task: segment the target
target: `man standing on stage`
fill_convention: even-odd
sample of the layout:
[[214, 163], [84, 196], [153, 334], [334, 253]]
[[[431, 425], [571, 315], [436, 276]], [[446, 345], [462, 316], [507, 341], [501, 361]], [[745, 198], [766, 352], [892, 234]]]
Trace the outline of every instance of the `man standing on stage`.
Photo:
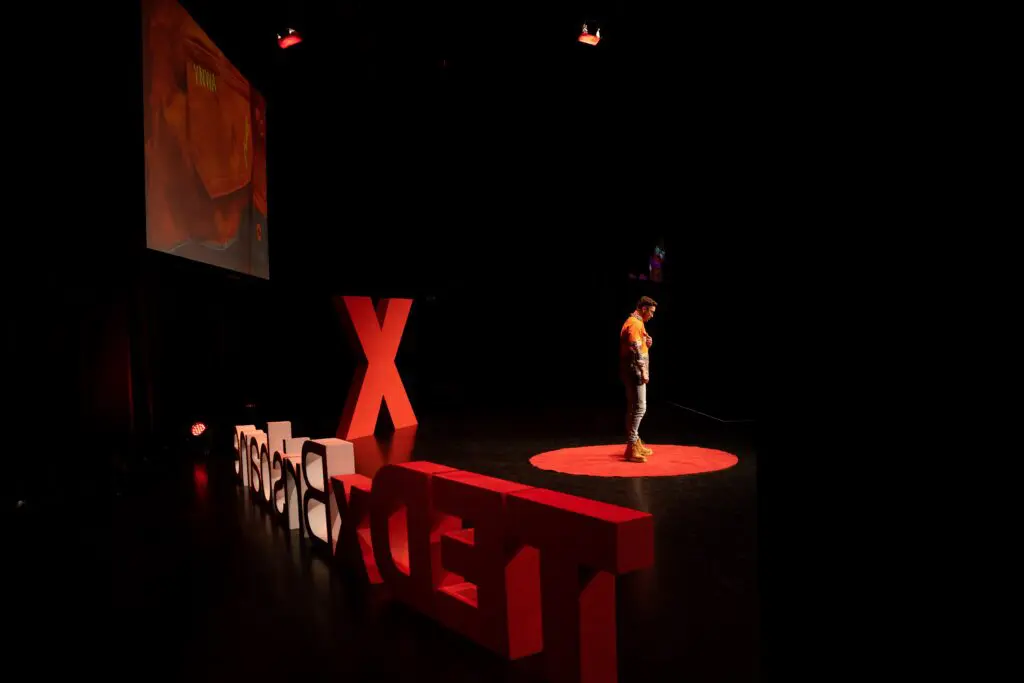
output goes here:
[[620, 334], [620, 374], [626, 387], [627, 403], [626, 428], [627, 432], [627, 444], [625, 452], [625, 460], [632, 462], [644, 462], [654, 452], [644, 445], [638, 434], [639, 425], [646, 411], [646, 393], [649, 376], [648, 351], [654, 341], [646, 332], [645, 323], [653, 318], [657, 304], [653, 299], [645, 296], [640, 299], [635, 310], [623, 325]]

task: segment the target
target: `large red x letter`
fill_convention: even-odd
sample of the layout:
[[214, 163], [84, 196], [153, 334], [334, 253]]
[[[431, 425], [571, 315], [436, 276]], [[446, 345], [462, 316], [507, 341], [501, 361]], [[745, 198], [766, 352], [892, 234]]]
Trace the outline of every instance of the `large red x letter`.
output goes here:
[[355, 338], [366, 360], [355, 374], [337, 432], [338, 438], [349, 440], [373, 434], [382, 400], [386, 401], [395, 429], [417, 425], [417, 420], [395, 363], [402, 335], [413, 303], [411, 299], [381, 299], [375, 311], [370, 297], [341, 297]]

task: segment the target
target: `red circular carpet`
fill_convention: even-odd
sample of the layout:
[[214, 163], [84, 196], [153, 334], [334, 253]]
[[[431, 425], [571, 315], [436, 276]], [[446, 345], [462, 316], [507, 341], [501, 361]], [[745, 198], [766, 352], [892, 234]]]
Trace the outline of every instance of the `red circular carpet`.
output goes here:
[[691, 446], [647, 444], [654, 452], [645, 463], [626, 462], [623, 458], [625, 444], [616, 444], [560, 449], [535, 455], [530, 460], [531, 464], [541, 469], [576, 475], [584, 475], [606, 477], [642, 477], [687, 475], [726, 469], [739, 462], [736, 456], [722, 451]]

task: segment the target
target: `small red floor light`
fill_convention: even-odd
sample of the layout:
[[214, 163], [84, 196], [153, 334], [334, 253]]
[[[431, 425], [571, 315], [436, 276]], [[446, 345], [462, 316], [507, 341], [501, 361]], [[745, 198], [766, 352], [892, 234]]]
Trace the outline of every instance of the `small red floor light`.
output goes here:
[[208, 474], [205, 463], [195, 463], [193, 470], [194, 482], [196, 490], [200, 495], [205, 494], [208, 484]]
[[277, 36], [279, 47], [284, 49], [303, 42], [300, 34], [290, 27], [284, 35], [278, 34]]
[[600, 28], [597, 29], [596, 34], [593, 35], [589, 34], [588, 29], [586, 24], [584, 24], [580, 35], [577, 41], [590, 45], [595, 46], [601, 41]]

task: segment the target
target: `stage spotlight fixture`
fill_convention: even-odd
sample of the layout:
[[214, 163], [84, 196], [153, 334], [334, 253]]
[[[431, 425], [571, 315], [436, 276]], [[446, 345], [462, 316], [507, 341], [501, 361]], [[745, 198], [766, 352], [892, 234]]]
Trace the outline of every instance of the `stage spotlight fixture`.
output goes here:
[[595, 46], [601, 41], [600, 29], [599, 27], [594, 35], [589, 34], [587, 25], [583, 23], [582, 32], [578, 38], [579, 42], [594, 46]]
[[204, 422], [195, 422], [191, 428], [191, 435], [197, 437], [201, 435], [206, 431], [207, 427]]
[[302, 38], [300, 34], [290, 27], [284, 35], [280, 34], [277, 35], [278, 44], [280, 48], [284, 49], [300, 43], [302, 42]]

